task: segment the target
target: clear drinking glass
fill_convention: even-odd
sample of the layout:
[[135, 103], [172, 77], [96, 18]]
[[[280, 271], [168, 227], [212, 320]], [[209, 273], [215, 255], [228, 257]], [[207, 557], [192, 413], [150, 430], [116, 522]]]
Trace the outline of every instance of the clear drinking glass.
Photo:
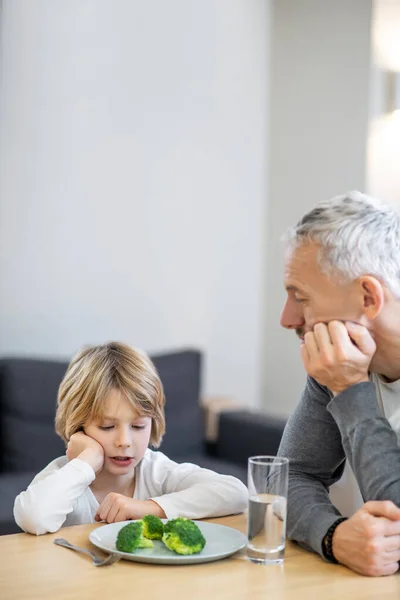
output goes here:
[[284, 559], [285, 546], [289, 462], [287, 458], [271, 456], [255, 456], [248, 459], [248, 486], [249, 494], [248, 517], [248, 531], [247, 558], [254, 562], [266, 564], [271, 563], [281, 563]]

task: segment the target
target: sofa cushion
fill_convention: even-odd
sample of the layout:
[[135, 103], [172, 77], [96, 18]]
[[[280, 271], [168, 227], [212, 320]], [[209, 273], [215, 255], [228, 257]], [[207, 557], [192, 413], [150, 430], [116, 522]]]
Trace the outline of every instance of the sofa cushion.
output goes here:
[[187, 462], [195, 464], [203, 468], [212, 470], [220, 474], [233, 476], [237, 478], [247, 485], [247, 470], [246, 468], [229, 461], [198, 454], [188, 455], [175, 457], [169, 456], [179, 463]]
[[0, 450], [1, 470], [8, 472], [39, 471], [51, 460], [65, 453], [65, 446], [63, 442], [56, 434], [54, 430], [54, 420], [58, 387], [67, 367], [67, 363], [53, 361], [30, 359], [5, 359], [0, 361], [1, 392], [0, 399], [1, 423]]
[[203, 450], [204, 432], [203, 413], [200, 405], [201, 383], [201, 353], [194, 350], [189, 350], [170, 354], [154, 356], [152, 358], [163, 384], [166, 400], [165, 412], [166, 418], [166, 432], [159, 449], [168, 456], [173, 456], [195, 454], [201, 454]]
[[5, 535], [15, 533], [20, 533], [21, 529], [15, 523], [13, 515], [13, 511], [14, 501], [17, 495], [26, 489], [33, 479], [36, 474], [35, 472], [23, 472], [25, 473], [11, 474], [0, 474], [0, 535]]
[[228, 458], [237, 464], [247, 468], [248, 460], [249, 456], [262, 455], [276, 455], [278, 451], [279, 446], [286, 423], [286, 419], [265, 414], [258, 413], [245, 410], [235, 411], [223, 412], [220, 414], [219, 427], [219, 435], [216, 447], [217, 456], [222, 459]]

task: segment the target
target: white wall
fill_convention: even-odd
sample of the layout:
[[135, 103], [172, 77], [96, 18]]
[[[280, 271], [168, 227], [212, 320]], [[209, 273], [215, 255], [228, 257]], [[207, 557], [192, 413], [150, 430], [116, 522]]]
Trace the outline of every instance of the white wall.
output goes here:
[[[400, 143], [400, 38], [398, 34], [400, 26], [400, 0], [373, 0], [372, 53], [370, 118], [368, 142], [367, 163], [367, 181], [366, 185], [368, 193], [400, 206], [400, 184], [399, 165]], [[395, 79], [391, 81], [391, 71], [398, 71]], [[390, 89], [393, 84], [393, 95]]]
[[230, 395], [255, 406], [260, 398], [262, 295], [267, 180], [269, 20], [269, 0], [68, 0], [4, 0], [2, 18], [2, 81], [0, 93], [0, 353], [68, 356], [83, 344], [117, 338], [154, 352], [189, 345], [203, 348], [206, 354], [205, 392]]
[[[396, 205], [400, 205], [400, 181], [399, 166], [400, 144], [400, 112], [398, 108], [394, 112], [388, 97], [388, 73], [376, 67], [372, 70], [371, 87], [372, 92], [371, 117], [369, 128], [367, 160], [367, 179], [366, 188], [368, 193]], [[397, 75], [397, 83], [400, 91], [400, 76]]]
[[272, 15], [273, 42], [271, 52], [271, 81], [270, 146], [271, 150], [268, 234], [267, 298], [266, 305], [263, 398], [264, 405], [270, 412], [285, 415], [291, 412], [299, 398], [305, 378], [299, 354], [299, 344], [294, 334], [280, 328], [279, 319], [285, 296], [282, 283], [283, 261], [283, 248], [279, 240], [283, 232], [318, 201], [352, 189], [365, 189], [365, 152], [369, 102], [371, 2], [367, 0], [274, 0]]

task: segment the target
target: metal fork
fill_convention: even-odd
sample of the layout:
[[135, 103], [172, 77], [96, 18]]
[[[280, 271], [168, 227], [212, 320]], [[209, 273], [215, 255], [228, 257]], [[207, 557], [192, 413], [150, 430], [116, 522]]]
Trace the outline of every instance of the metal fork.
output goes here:
[[52, 541], [56, 544], [75, 551], [90, 555], [94, 566], [98, 567], [111, 565], [120, 560], [120, 556], [116, 554], [110, 554], [104, 559], [93, 552], [83, 548], [73, 545], [63, 538], [57, 538]]

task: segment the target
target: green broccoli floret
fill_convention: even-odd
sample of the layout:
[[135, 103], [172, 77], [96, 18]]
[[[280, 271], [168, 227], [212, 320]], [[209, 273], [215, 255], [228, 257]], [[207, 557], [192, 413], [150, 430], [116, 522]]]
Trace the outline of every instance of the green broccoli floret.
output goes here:
[[177, 518], [167, 522], [164, 527], [164, 533], [162, 539], [167, 548], [179, 554], [188, 555], [198, 553], [202, 551], [205, 545], [206, 541], [198, 526], [191, 520], [184, 518]]
[[154, 515], [145, 515], [142, 520], [143, 524], [143, 528], [142, 535], [146, 538], [151, 540], [153, 539], [157, 539], [161, 540], [164, 532], [164, 527], [163, 523], [160, 518]]
[[121, 528], [117, 535], [116, 546], [117, 550], [122, 552], [133, 553], [136, 549], [141, 548], [153, 547], [153, 543], [142, 536], [143, 525], [142, 521], [135, 521], [137, 522], [132, 522]]

